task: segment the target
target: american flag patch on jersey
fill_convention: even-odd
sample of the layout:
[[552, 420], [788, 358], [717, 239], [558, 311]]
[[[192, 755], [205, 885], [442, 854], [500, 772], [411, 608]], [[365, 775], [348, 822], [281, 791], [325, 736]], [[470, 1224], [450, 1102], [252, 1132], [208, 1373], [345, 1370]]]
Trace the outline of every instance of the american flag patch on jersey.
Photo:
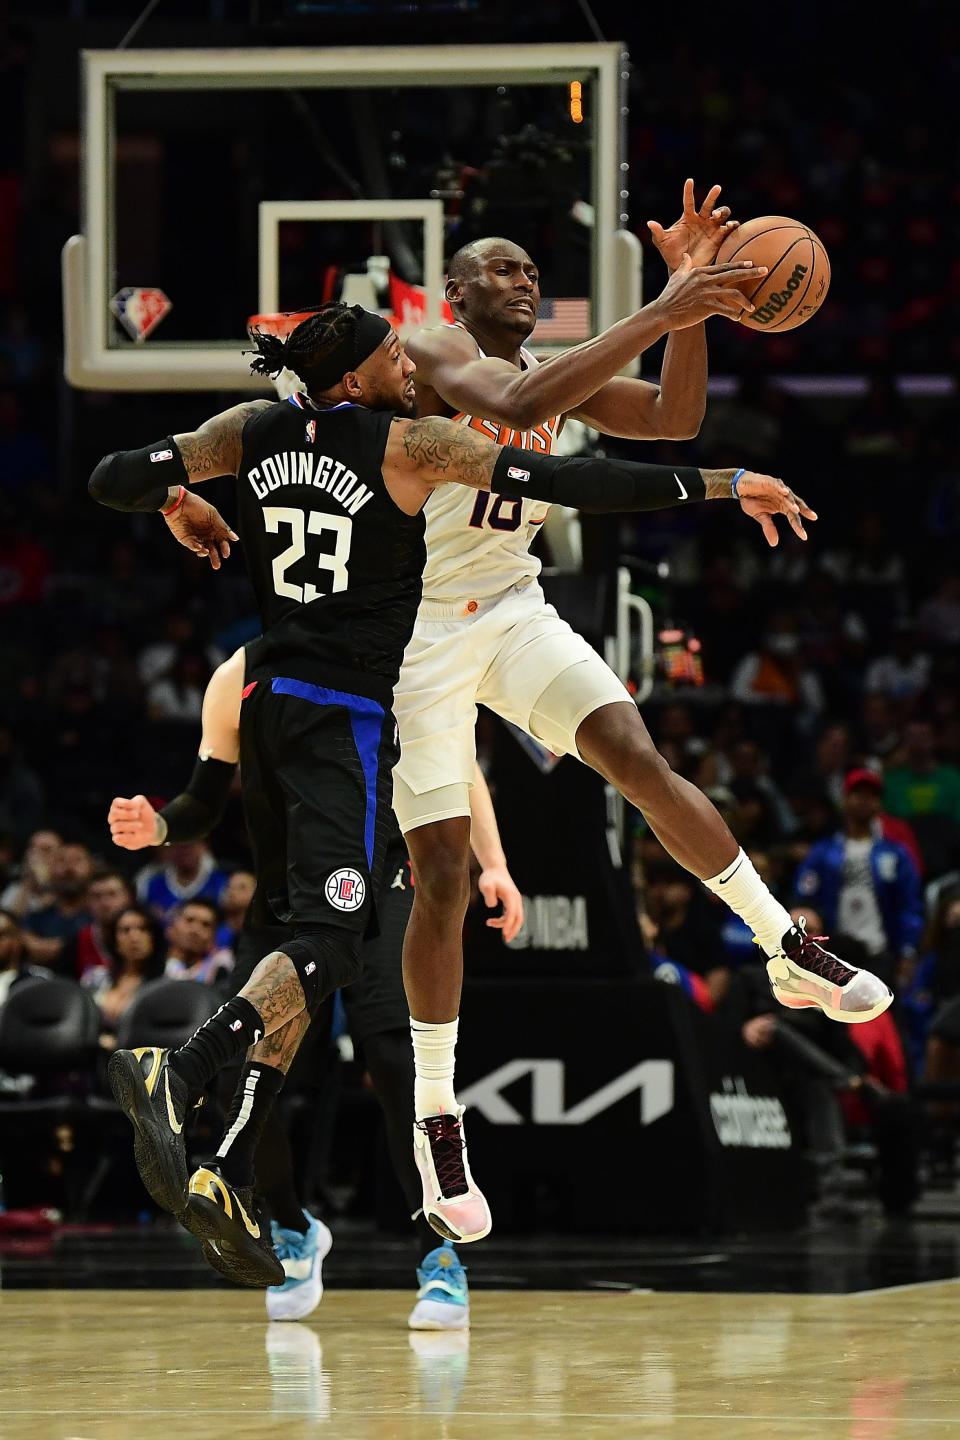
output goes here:
[[579, 341], [587, 338], [591, 335], [590, 312], [590, 301], [586, 298], [541, 299], [537, 323], [530, 339], [531, 344], [556, 340], [572, 340]]

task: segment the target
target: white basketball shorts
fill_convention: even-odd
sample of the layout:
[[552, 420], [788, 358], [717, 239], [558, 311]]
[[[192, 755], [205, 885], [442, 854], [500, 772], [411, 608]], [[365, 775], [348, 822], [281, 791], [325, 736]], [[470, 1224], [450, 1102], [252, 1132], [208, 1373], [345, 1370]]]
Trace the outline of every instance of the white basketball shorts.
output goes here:
[[526, 581], [486, 600], [451, 603], [424, 600], [404, 657], [393, 706], [399, 727], [401, 755], [394, 771], [394, 806], [403, 832], [437, 820], [470, 814], [469, 793], [474, 775], [476, 707], [479, 702], [529, 733], [555, 753], [577, 755], [575, 735], [583, 720], [600, 707], [619, 701], [633, 702], [629, 692], [599, 654], [556, 613], [535, 581]]

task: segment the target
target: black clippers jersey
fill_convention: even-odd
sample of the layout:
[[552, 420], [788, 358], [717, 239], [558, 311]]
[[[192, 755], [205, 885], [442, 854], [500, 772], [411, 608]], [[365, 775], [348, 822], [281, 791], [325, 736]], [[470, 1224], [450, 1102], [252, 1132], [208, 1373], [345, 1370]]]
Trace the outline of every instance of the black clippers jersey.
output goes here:
[[364, 691], [376, 697], [395, 684], [420, 600], [425, 559], [424, 517], [404, 515], [389, 496], [380, 471], [393, 414], [346, 404], [327, 410], [314, 408], [300, 395], [255, 413], [244, 426], [242, 463], [238, 477], [239, 529], [260, 612], [263, 635], [247, 647], [249, 668], [288, 674], [299, 668], [301, 679], [355, 677]]

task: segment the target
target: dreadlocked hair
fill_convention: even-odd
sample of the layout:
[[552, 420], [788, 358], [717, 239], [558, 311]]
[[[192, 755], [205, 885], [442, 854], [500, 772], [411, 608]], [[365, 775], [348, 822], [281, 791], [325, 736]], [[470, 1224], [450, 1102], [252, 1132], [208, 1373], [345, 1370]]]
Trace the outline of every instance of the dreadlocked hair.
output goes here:
[[357, 316], [353, 308], [340, 303], [331, 302], [320, 307], [292, 330], [285, 340], [262, 330], [253, 330], [252, 337], [257, 353], [249, 365], [252, 372], [274, 378], [285, 368], [292, 370], [310, 390], [324, 390], [337, 381], [328, 377], [342, 354], [345, 362], [338, 375], [348, 368], [357, 326]]

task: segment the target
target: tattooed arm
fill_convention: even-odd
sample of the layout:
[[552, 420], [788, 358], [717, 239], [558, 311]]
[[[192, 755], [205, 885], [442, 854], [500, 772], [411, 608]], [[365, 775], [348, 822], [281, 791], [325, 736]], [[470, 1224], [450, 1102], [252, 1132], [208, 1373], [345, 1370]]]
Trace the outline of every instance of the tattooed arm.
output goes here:
[[191, 484], [219, 476], [237, 474], [241, 461], [243, 428], [249, 418], [273, 402], [262, 399], [242, 403], [208, 419], [194, 431], [173, 436]]
[[699, 500], [738, 499], [744, 512], [759, 522], [771, 547], [778, 543], [774, 515], [783, 514], [798, 537], [807, 539], [801, 517], [814, 521], [817, 515], [779, 479], [742, 470], [716, 470], [643, 464], [602, 457], [560, 457], [494, 445], [467, 426], [437, 416], [395, 422], [388, 440], [383, 467], [384, 478], [395, 502], [408, 514], [418, 513], [433, 486], [449, 481], [513, 498], [559, 503], [597, 514], [659, 509]]

